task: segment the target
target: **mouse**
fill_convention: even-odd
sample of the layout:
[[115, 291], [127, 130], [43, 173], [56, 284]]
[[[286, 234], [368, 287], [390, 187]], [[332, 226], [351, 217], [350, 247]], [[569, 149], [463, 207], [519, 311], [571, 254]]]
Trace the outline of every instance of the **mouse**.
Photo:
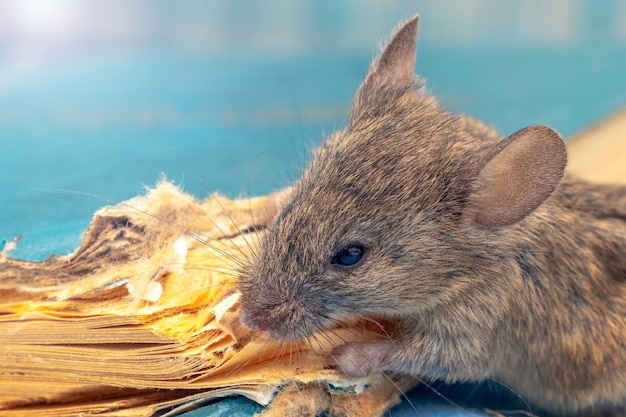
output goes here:
[[495, 380], [511, 388], [528, 402], [534, 411], [556, 416], [621, 416], [626, 414], [626, 186], [590, 183], [566, 174], [567, 148], [561, 135], [548, 126], [532, 125], [505, 137], [472, 117], [450, 113], [426, 90], [424, 81], [414, 73], [419, 16], [415, 15], [400, 24], [373, 63], [356, 93], [346, 126], [325, 140], [265, 230], [254, 257], [240, 270], [241, 320], [245, 326], [280, 341], [303, 340], [352, 318], [368, 318], [388, 323], [389, 337], [379, 341], [347, 343], [334, 349], [329, 358], [338, 371], [352, 378], [381, 373], [414, 375], [426, 381], [453, 382]]

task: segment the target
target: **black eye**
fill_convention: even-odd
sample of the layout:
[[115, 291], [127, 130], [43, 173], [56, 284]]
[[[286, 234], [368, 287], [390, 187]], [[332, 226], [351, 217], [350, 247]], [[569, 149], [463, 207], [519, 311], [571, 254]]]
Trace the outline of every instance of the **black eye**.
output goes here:
[[330, 263], [333, 264], [345, 267], [350, 267], [354, 266], [360, 262], [365, 253], [365, 246], [358, 244], [351, 244], [337, 251], [334, 255]]

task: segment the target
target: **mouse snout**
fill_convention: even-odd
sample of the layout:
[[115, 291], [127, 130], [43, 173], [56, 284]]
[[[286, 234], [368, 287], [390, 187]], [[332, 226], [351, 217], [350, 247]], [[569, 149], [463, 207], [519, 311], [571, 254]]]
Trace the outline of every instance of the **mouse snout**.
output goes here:
[[292, 291], [268, 291], [267, 287], [263, 290], [258, 288], [251, 292], [244, 292], [241, 302], [240, 319], [245, 326], [254, 331], [262, 332], [274, 339], [285, 340], [291, 340], [300, 339], [308, 336], [318, 329], [318, 321], [316, 312], [319, 308], [320, 297], [303, 288]]
[[289, 333], [285, 325], [286, 321], [285, 317], [276, 317], [280, 314], [269, 310], [259, 311], [255, 309], [251, 310], [242, 309], [240, 313], [241, 322], [249, 329], [255, 332], [261, 332], [273, 339], [288, 339], [292, 338]]
[[240, 313], [240, 318], [242, 323], [251, 330], [255, 331], [266, 332], [270, 327], [271, 323], [270, 319], [261, 315], [252, 313], [248, 310], [242, 309]]

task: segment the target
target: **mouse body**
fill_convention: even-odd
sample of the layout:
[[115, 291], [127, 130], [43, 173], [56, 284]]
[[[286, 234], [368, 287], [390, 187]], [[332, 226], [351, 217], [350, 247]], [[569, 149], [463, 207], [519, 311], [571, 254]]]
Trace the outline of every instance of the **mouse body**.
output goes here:
[[350, 376], [363, 376], [379, 372], [416, 375], [426, 380], [471, 381], [494, 379], [512, 388], [535, 408], [560, 416], [617, 416], [626, 414], [626, 186], [591, 184], [565, 175], [567, 149], [559, 133], [546, 126], [529, 126], [505, 138], [470, 117], [448, 113], [425, 91], [423, 81], [414, 75], [418, 19], [416, 15], [399, 26], [357, 90], [347, 127], [327, 138], [264, 234], [256, 255], [240, 273], [241, 319], [245, 325], [280, 340], [305, 339], [346, 319], [362, 317], [390, 323], [388, 341], [345, 344], [331, 353], [338, 370]]

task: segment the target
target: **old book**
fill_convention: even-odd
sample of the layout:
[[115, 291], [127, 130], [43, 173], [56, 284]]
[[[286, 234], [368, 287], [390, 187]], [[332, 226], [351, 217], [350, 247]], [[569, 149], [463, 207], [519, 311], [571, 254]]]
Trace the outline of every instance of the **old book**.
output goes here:
[[274, 213], [275, 196], [233, 201], [215, 195], [200, 203], [165, 181], [143, 196], [97, 212], [78, 249], [70, 255], [37, 262], [16, 261], [7, 256], [8, 247], [0, 258], [0, 415], [64, 416], [94, 413], [119, 416], [146, 416], [167, 411], [173, 413], [216, 397], [240, 394], [266, 405], [280, 392], [265, 415], [289, 415], [288, 407], [306, 408], [314, 415], [319, 411], [333, 409], [336, 414], [377, 416], [399, 401], [401, 393], [416, 381], [409, 379], [392, 380], [384, 376], [358, 380], [346, 380], [326, 363], [331, 349], [345, 341], [382, 338], [381, 330], [367, 323], [353, 322], [318, 337], [315, 343], [280, 343], [249, 331], [238, 322], [237, 267], [248, 259], [258, 241], [259, 229]]

